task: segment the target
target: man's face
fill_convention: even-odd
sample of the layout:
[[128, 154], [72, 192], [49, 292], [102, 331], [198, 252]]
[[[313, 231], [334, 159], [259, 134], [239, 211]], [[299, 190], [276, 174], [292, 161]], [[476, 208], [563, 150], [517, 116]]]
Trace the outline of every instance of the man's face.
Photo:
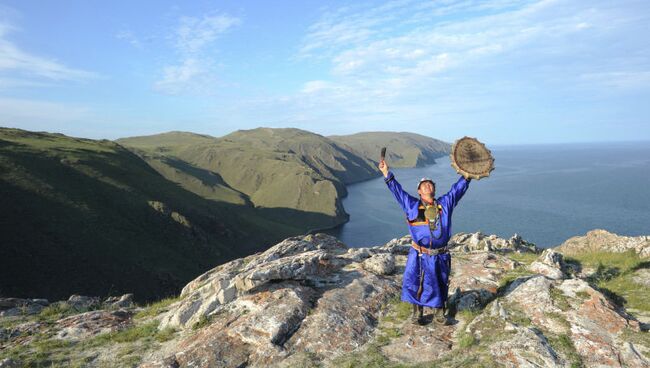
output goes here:
[[424, 196], [429, 196], [429, 195], [433, 197], [435, 194], [435, 188], [434, 186], [431, 182], [427, 181], [422, 183], [421, 183], [419, 187], [418, 192], [421, 197]]

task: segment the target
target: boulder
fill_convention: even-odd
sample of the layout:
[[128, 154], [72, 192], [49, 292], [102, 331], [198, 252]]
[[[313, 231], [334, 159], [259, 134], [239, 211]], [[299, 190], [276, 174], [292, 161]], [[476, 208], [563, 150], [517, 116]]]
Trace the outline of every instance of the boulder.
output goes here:
[[378, 275], [388, 275], [392, 274], [395, 270], [395, 256], [391, 253], [383, 253], [379, 254], [376, 254], [362, 262], [362, 267], [368, 271], [372, 272]]
[[132, 323], [131, 321], [132, 313], [124, 310], [110, 311], [98, 310], [100, 311], [92, 311], [64, 318], [57, 321], [58, 332], [55, 338], [76, 341], [106, 333], [118, 331], [128, 328]]
[[94, 297], [77, 295], [71, 295], [67, 301], [68, 305], [77, 311], [81, 312], [97, 308], [101, 306], [101, 302], [99, 297]]
[[563, 261], [562, 254], [554, 251], [553, 249], [545, 249], [539, 259], [533, 262], [529, 267], [531, 271], [545, 276], [549, 278], [558, 280], [566, 277], [564, 270], [566, 267]]
[[0, 359], [0, 368], [19, 368], [24, 366], [17, 361], [11, 358]]
[[6, 317], [24, 315], [32, 315], [40, 313], [44, 307], [48, 306], [49, 302], [45, 299], [32, 299], [10, 298], [0, 298], [0, 317]]
[[585, 236], [572, 237], [556, 248], [555, 250], [566, 255], [572, 255], [587, 252], [607, 252], [620, 253], [630, 251], [634, 252], [643, 258], [650, 257], [650, 236], [639, 236], [635, 237], [621, 236], [609, 232], [605, 230], [598, 229], [587, 232]]
[[130, 308], [134, 306], [133, 299], [133, 294], [125, 294], [119, 297], [109, 297], [105, 300], [103, 304], [107, 307], [113, 309]]

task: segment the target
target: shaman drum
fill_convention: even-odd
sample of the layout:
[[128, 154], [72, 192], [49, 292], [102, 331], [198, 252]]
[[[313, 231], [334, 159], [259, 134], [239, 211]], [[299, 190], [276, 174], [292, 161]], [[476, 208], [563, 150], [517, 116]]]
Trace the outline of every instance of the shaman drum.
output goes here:
[[466, 178], [479, 179], [489, 176], [494, 167], [494, 160], [490, 150], [486, 148], [484, 144], [480, 142], [475, 138], [467, 137], [467, 136], [458, 140], [453, 144], [450, 155], [451, 161], [451, 166], [460, 174]]

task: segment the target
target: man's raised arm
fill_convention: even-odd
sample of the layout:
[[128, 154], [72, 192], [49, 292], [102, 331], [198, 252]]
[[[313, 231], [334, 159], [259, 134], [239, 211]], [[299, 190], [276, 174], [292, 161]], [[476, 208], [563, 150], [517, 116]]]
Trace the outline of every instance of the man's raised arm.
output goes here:
[[461, 176], [458, 181], [454, 184], [448, 193], [442, 196], [448, 200], [452, 207], [455, 207], [460, 200], [468, 189], [469, 183], [472, 180]]
[[403, 190], [401, 186], [397, 181], [393, 173], [389, 169], [387, 165], [384, 160], [381, 160], [378, 167], [384, 176], [386, 184], [409, 219], [414, 218], [416, 214], [412, 214], [414, 207], [417, 212], [417, 207], [418, 199], [413, 197]]

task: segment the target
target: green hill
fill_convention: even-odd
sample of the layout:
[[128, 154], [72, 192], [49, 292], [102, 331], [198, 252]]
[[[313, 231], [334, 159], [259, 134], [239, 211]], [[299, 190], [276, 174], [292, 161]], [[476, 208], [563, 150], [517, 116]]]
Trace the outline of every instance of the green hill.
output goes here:
[[191, 177], [170, 176], [169, 161], [181, 163], [212, 173], [223, 180], [222, 194], [230, 190], [243, 194], [256, 208], [265, 208], [278, 219], [306, 230], [334, 226], [348, 220], [341, 204], [341, 198], [347, 194], [345, 184], [374, 177], [378, 174], [372, 162], [353, 151], [317, 134], [297, 129], [279, 129], [260, 128], [251, 130], [241, 130], [220, 138], [207, 139], [203, 136], [174, 132], [150, 136], [120, 139], [119, 143], [131, 148], [167, 178], [200, 195], [200, 188], [190, 185]]
[[[203, 182], [203, 188], [226, 188], [197, 195], [166, 179], [130, 151], [113, 142], [72, 138], [61, 135], [0, 128], [0, 229], [1, 233], [0, 260], [0, 295], [18, 297], [44, 297], [61, 300], [73, 293], [103, 295], [134, 292], [138, 299], [152, 299], [175, 292], [190, 279], [217, 264], [260, 250], [285, 236], [298, 233], [301, 229], [273, 221], [272, 217], [254, 209], [235, 191], [227, 189], [219, 177], [198, 169], [181, 167]], [[227, 195], [230, 203], [218, 199]]]
[[428, 165], [435, 163], [435, 159], [450, 153], [451, 145], [445, 142], [421, 135], [413, 133], [403, 132], [364, 132], [356, 134], [341, 136], [329, 136], [331, 140], [341, 145], [352, 147], [363, 156], [372, 160], [377, 160], [381, 147], [387, 147], [387, 161], [390, 166], [395, 167], [416, 167]]
[[[0, 262], [0, 296], [65, 298], [71, 294], [103, 295], [133, 292], [139, 300], [148, 300], [174, 293], [190, 279], [215, 265], [259, 251], [281, 239], [317, 228], [332, 227], [348, 220], [340, 201], [346, 194], [345, 185], [380, 175], [376, 167], [376, 155], [382, 145], [389, 146], [389, 158], [416, 157], [415, 164], [427, 163], [442, 154], [434, 140], [421, 136], [399, 133], [382, 136], [375, 134], [330, 138], [298, 129], [276, 129], [262, 128], [238, 131], [220, 138], [184, 132], [173, 132], [149, 136], [120, 139], [116, 142], [73, 138], [58, 134], [30, 132], [16, 129], [0, 128]], [[411, 150], [409, 142], [418, 149]]]
[[[400, 133], [380, 132], [328, 137], [295, 128], [273, 129], [268, 127], [249, 130], [240, 130], [220, 138], [181, 132], [172, 132], [143, 137], [124, 138], [117, 141], [135, 152], [168, 179], [201, 196], [211, 192], [214, 197], [233, 203], [251, 203], [257, 208], [265, 208], [278, 219], [292, 225], [307, 229], [330, 227], [344, 222], [348, 219], [340, 200], [348, 194], [344, 185], [369, 179], [380, 175], [376, 168], [380, 147], [389, 146], [388, 158], [391, 165], [397, 167], [410, 167], [434, 163], [436, 158], [449, 153], [450, 144], [412, 133]], [[203, 184], [198, 185], [196, 175], [186, 170], [182, 175], [178, 175], [179, 165], [203, 170], [222, 180], [207, 190]], [[286, 213], [288, 209], [300, 211]]]

